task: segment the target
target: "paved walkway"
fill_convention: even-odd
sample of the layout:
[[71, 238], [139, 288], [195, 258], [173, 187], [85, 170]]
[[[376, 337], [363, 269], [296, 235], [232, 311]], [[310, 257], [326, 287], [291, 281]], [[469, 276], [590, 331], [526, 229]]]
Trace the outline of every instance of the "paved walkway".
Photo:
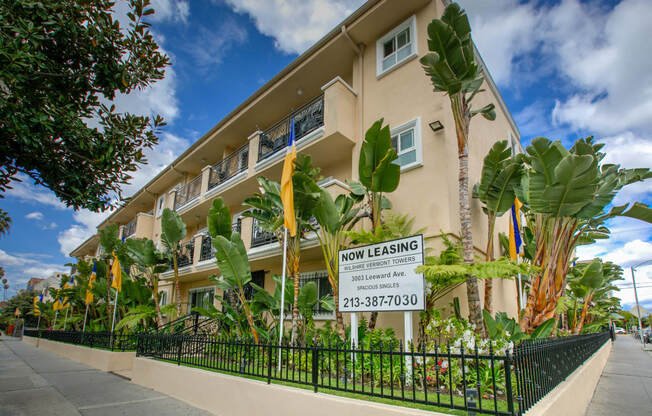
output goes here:
[[139, 416], [151, 415], [162, 416], [180, 415], [197, 416], [211, 415], [210, 413], [197, 409], [170, 397], [134, 384], [127, 380], [111, 373], [106, 373], [38, 349], [26, 344], [15, 338], [2, 337], [0, 344], [0, 415], [5, 416], [73, 416], [77, 415], [92, 416], [116, 416], [120, 415]]
[[587, 412], [586, 416], [627, 416], [652, 415], [652, 357], [642, 350], [642, 344], [634, 340], [631, 335], [618, 335]]

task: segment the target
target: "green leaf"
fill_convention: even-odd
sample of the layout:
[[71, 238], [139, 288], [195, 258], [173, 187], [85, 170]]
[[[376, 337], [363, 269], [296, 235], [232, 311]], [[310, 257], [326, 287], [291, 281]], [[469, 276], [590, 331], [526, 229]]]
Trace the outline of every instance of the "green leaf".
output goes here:
[[213, 238], [219, 235], [229, 239], [231, 238], [232, 230], [232, 219], [228, 207], [225, 206], [221, 197], [219, 197], [213, 201], [212, 207], [210, 209], [207, 219], [207, 223], [209, 235]]
[[161, 241], [169, 252], [176, 250], [179, 243], [186, 235], [186, 225], [177, 213], [169, 208], [165, 208], [162, 214], [161, 225]]
[[[393, 163], [398, 157], [395, 150], [392, 147], [389, 126], [382, 127], [383, 119], [380, 119], [371, 126], [366, 133], [364, 142], [362, 143], [359, 161], [359, 174], [360, 182], [364, 187], [373, 192], [392, 192], [397, 188], [400, 178], [400, 166]], [[360, 194], [359, 188], [356, 193]]]
[[540, 325], [534, 330], [530, 336], [531, 339], [541, 339], [548, 338], [552, 332], [554, 328], [555, 322], [555, 318], [551, 318]]

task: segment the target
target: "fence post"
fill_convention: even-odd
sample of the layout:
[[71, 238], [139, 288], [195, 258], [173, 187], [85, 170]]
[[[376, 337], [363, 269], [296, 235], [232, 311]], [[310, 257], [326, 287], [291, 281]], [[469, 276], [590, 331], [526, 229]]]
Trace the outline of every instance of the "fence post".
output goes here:
[[272, 362], [273, 352], [272, 343], [271, 341], [268, 345], [268, 364], [267, 373], [268, 371], [267, 378], [267, 384], [271, 384], [272, 368]]
[[180, 366], [181, 361], [182, 349], [183, 341], [182, 336], [178, 336], [177, 341], [178, 339], [178, 348], [177, 357], [178, 365]]
[[511, 415], [516, 415], [514, 408], [514, 401], [512, 389], [511, 372], [511, 362], [509, 350], [506, 350], [506, 357], [504, 360], [505, 377], [506, 389], [506, 395], [508, 407], [508, 410]]
[[318, 350], [316, 346], [312, 346], [312, 381], [313, 387], [315, 394], [318, 390]]

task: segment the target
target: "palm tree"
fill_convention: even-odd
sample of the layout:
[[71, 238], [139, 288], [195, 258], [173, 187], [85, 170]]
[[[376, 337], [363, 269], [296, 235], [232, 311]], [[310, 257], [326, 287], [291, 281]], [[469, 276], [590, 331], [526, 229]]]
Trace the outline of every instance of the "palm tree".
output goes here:
[[8, 234], [9, 230], [12, 220], [7, 212], [1, 209], [0, 210], [0, 236]]
[[[311, 156], [299, 155], [295, 162], [295, 171], [293, 175], [293, 190], [295, 215], [297, 226], [297, 236], [288, 236], [287, 245], [287, 271], [294, 284], [293, 299], [291, 340], [295, 345], [298, 334], [298, 323], [299, 315], [298, 300], [300, 288], [300, 276], [299, 272], [301, 241], [305, 234], [313, 229], [311, 222], [314, 209], [317, 204], [318, 193], [311, 192], [312, 186], [317, 180], [319, 173], [319, 169], [312, 167]], [[258, 180], [261, 190], [252, 197], [245, 199], [244, 205], [253, 208], [242, 215], [255, 219], [260, 227], [269, 232], [274, 233], [281, 247], [283, 247], [283, 206], [280, 196], [280, 183], [259, 176]]]
[[[474, 47], [471, 38], [471, 30], [466, 13], [458, 4], [452, 3], [446, 7], [441, 19], [434, 19], [428, 26], [428, 46], [431, 53], [426, 54], [420, 61], [426, 73], [430, 78], [436, 92], [443, 92], [449, 97], [454, 119], [457, 138], [459, 169], [459, 211], [464, 262], [470, 266], [474, 261], [474, 250], [471, 223], [471, 214], [469, 196], [469, 180], [468, 157], [469, 128], [472, 117], [479, 114], [489, 120], [495, 120], [494, 104], [489, 104], [477, 110], [472, 110], [471, 103], [473, 99], [481, 90], [484, 79], [482, 71], [476, 61]], [[482, 328], [482, 316], [477, 278], [469, 274], [466, 279], [470, 321], [475, 324], [478, 331]]]
[[161, 227], [161, 241], [166, 249], [166, 253], [173, 265], [174, 279], [174, 287], [172, 297], [173, 301], [177, 303], [177, 316], [181, 316], [180, 288], [179, 284], [178, 257], [180, 249], [180, 243], [186, 235], [186, 225], [177, 213], [169, 208], [165, 208], [162, 214]]
[[[509, 211], [515, 199], [515, 187], [519, 184], [522, 171], [520, 163], [512, 156], [506, 140], [495, 143], [485, 157], [481, 177], [481, 182], [474, 187], [473, 196], [483, 202], [488, 222], [488, 232], [485, 261], [489, 262], [494, 260], [494, 231], [497, 218]], [[485, 282], [484, 310], [492, 315], [492, 295], [493, 279], [489, 278]]]

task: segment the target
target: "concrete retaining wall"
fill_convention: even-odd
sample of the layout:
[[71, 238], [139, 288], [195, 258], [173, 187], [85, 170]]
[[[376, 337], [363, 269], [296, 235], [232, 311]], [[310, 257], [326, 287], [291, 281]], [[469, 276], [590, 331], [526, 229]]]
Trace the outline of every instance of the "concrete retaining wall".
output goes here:
[[607, 362], [613, 343], [609, 341], [581, 366], [570, 375], [566, 380], [561, 383], [527, 412], [524, 414], [528, 416], [561, 415], [568, 416], [584, 416], [591, 401], [594, 392], [603, 370]]
[[315, 416], [435, 416], [444, 414], [347, 398], [290, 387], [273, 384], [267, 385], [265, 382], [167, 363], [140, 357], [135, 357], [132, 375], [132, 382], [171, 396], [220, 416], [264, 416], [310, 415]]
[[98, 369], [104, 371], [128, 371], [132, 369], [135, 356], [135, 352], [120, 352], [97, 349], [49, 340], [30, 337], [23, 337], [23, 341], [38, 348], [72, 360]]

